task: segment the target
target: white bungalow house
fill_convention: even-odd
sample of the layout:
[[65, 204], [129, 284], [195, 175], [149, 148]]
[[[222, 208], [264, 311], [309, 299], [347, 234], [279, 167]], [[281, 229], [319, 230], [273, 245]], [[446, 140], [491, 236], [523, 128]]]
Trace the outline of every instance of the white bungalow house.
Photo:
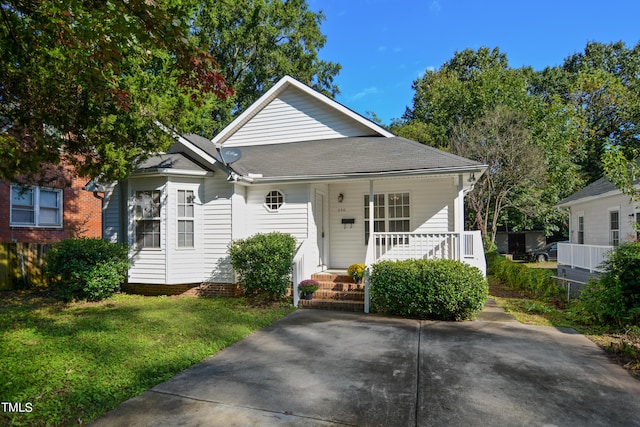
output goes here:
[[569, 230], [569, 242], [558, 243], [558, 276], [586, 283], [589, 277], [602, 271], [601, 264], [605, 259], [605, 255], [622, 242], [637, 240], [636, 222], [640, 222], [640, 204], [631, 202], [629, 197], [624, 194], [605, 178], [601, 178], [577, 192], [561, 201], [557, 206], [561, 208], [568, 208], [570, 212]]
[[127, 180], [108, 187], [104, 205], [104, 237], [113, 241], [126, 241], [130, 246], [132, 263], [128, 278], [129, 285], [190, 286], [197, 284], [233, 285], [235, 281], [227, 250], [231, 241], [260, 233], [275, 231], [291, 233], [299, 244], [294, 264], [294, 283], [326, 269], [345, 269], [353, 263], [372, 263], [382, 258], [435, 257], [459, 259], [485, 271], [485, 262], [480, 233], [464, 231], [464, 196], [486, 168], [482, 164], [399, 137], [290, 77], [286, 76], [212, 140], [195, 135], [179, 136], [169, 152], [149, 158]]

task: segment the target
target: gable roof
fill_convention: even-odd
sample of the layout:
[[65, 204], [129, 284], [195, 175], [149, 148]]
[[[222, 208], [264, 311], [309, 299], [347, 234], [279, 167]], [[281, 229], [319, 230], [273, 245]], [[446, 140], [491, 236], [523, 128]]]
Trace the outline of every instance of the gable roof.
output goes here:
[[364, 135], [375, 135], [387, 137], [391, 137], [394, 135], [382, 127], [358, 114], [334, 100], [318, 92], [306, 85], [289, 76], [285, 76], [280, 80], [269, 90], [240, 115], [227, 126], [217, 135], [211, 140], [215, 144], [224, 144], [250, 121], [267, 108], [277, 98], [287, 92], [298, 91], [305, 97], [318, 103], [326, 110], [334, 112], [350, 121], [356, 126], [360, 127]]
[[[230, 169], [243, 180], [249, 182], [352, 178], [373, 175], [402, 175], [433, 174], [463, 172], [482, 172], [485, 168], [483, 164], [400, 137], [369, 136], [306, 141], [301, 142], [240, 147], [241, 158], [229, 166]], [[210, 140], [191, 133], [183, 138], [213, 158], [220, 158]]]
[[[229, 174], [229, 178], [248, 184], [262, 182], [365, 178], [373, 176], [399, 176], [470, 173], [483, 173], [487, 168], [483, 164], [403, 138], [397, 137], [385, 129], [303, 84], [288, 76], [279, 82], [212, 140], [193, 134], [181, 136], [175, 134], [177, 141], [169, 151], [173, 153], [185, 153], [205, 164], [222, 169]], [[222, 147], [232, 147], [241, 151], [241, 157], [229, 166], [221, 160], [218, 150]], [[226, 142], [239, 133], [244, 135], [228, 146]]]
[[191, 175], [208, 175], [212, 173], [212, 169], [204, 166], [194, 160], [184, 153], [176, 152], [156, 155], [148, 158], [137, 166], [136, 175], [156, 173]]
[[457, 156], [399, 137], [354, 137], [283, 144], [241, 147], [242, 157], [230, 166], [241, 176], [253, 177], [254, 181], [273, 180], [322, 179], [354, 177], [374, 174], [379, 175], [389, 174], [396, 175], [445, 173], [472, 169], [478, 171], [483, 170], [480, 163]]
[[[575, 204], [606, 197], [622, 194], [619, 188], [618, 188], [606, 178], [603, 177], [586, 186], [582, 189], [560, 201], [556, 206], [559, 207], [569, 207]], [[640, 180], [635, 182], [636, 189], [640, 183]]]

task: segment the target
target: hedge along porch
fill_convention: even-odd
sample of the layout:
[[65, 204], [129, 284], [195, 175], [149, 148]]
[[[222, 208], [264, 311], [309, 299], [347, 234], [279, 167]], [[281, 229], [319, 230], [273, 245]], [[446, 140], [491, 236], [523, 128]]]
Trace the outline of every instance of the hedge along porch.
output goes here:
[[[298, 242], [294, 283], [329, 268], [345, 269], [351, 263], [365, 263], [369, 252], [378, 257], [460, 257], [464, 230], [463, 198], [485, 169], [484, 165], [399, 137], [290, 77], [285, 77], [212, 140], [196, 135], [176, 136], [176, 142], [168, 152], [151, 157], [126, 181], [109, 185], [105, 199], [105, 237], [130, 243], [132, 266], [129, 272], [129, 285], [177, 285], [209, 283], [234, 285], [235, 280], [226, 248], [232, 240], [272, 231], [291, 233]], [[475, 252], [473, 261], [481, 265], [480, 254]]]

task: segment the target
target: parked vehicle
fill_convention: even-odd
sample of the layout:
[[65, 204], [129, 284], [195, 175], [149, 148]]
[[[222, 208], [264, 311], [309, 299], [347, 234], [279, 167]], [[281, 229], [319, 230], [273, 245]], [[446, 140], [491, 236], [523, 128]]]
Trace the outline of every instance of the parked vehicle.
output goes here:
[[548, 244], [541, 248], [534, 251], [529, 252], [529, 258], [534, 261], [542, 262], [549, 261], [557, 261], [558, 242], [554, 242]]

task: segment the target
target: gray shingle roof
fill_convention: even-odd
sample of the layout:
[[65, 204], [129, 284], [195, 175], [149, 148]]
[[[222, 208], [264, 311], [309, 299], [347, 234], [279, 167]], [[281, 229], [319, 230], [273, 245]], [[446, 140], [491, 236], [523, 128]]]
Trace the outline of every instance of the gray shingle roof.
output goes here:
[[192, 160], [183, 153], [169, 153], [152, 156], [141, 163], [136, 170], [140, 172], [159, 169], [168, 169], [192, 171], [206, 171], [210, 170]]
[[563, 206], [571, 204], [582, 199], [593, 197], [614, 191], [618, 190], [617, 187], [605, 178], [600, 178], [577, 192], [567, 197], [559, 202], [556, 206]]
[[[239, 147], [242, 153], [241, 159], [231, 165], [232, 169], [241, 176], [260, 175], [265, 178], [299, 178], [307, 176], [323, 176], [413, 171], [437, 172], [450, 170], [481, 169], [483, 164], [399, 137], [388, 137], [365, 136], [276, 144]], [[187, 139], [209, 154], [217, 157], [212, 143], [204, 138], [193, 135], [186, 135]]]

